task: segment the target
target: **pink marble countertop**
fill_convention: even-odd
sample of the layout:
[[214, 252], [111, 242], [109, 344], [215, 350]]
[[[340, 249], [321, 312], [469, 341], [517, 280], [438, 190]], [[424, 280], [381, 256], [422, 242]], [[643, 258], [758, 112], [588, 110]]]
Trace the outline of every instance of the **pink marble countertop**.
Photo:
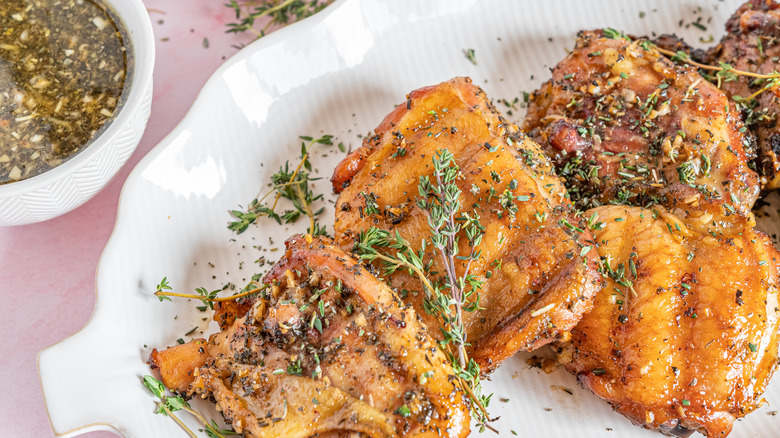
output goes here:
[[[157, 57], [154, 72], [154, 97], [151, 115], [146, 131], [137, 149], [124, 167], [108, 186], [94, 198], [79, 208], [63, 216], [43, 223], [0, 229], [0, 296], [8, 306], [8, 312], [0, 320], [0, 374], [4, 382], [4, 394], [0, 399], [0, 418], [4, 419], [1, 435], [11, 437], [53, 437], [43, 399], [36, 359], [39, 351], [77, 332], [89, 319], [95, 305], [95, 276], [97, 263], [114, 227], [120, 191], [130, 171], [183, 117], [209, 76], [228, 58], [238, 51], [235, 47], [252, 39], [250, 35], [225, 34], [226, 24], [234, 20], [235, 14], [219, 0], [190, 0], [186, 1], [144, 0], [154, 27]], [[93, 432], [82, 436], [93, 438], [104, 438], [117, 436], [108, 432]]]

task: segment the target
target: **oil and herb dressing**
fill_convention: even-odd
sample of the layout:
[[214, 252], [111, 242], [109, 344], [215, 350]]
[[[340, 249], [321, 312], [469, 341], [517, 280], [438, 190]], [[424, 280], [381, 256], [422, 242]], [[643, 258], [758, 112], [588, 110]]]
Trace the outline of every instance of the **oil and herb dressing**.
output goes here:
[[0, 8], [0, 185], [29, 178], [57, 166], [83, 149], [100, 132], [107, 127], [121, 104], [129, 65], [126, 34], [106, 5], [90, 0], [1, 0]]

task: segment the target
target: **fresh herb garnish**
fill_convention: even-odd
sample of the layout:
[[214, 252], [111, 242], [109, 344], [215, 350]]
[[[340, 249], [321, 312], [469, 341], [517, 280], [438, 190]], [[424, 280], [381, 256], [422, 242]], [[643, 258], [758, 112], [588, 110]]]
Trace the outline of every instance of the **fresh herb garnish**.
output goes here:
[[[698, 69], [715, 72], [714, 79], [718, 88], [721, 87], [722, 82], [728, 82], [736, 80], [741, 76], [750, 77], [766, 81], [763, 87], [748, 97], [732, 96], [733, 100], [738, 103], [742, 103], [750, 101], [765, 91], [775, 88], [780, 84], [780, 75], [777, 71], [767, 74], [758, 73], [736, 69], [730, 64], [723, 62], [719, 62], [717, 66], [705, 64], [695, 61], [690, 58], [689, 54], [683, 51], [673, 51], [661, 48], [649, 41], [642, 41], [642, 45], [646, 50], [652, 47], [660, 53], [669, 57], [672, 61], [690, 65], [697, 67]], [[626, 39], [630, 41], [631, 39], [623, 33], [611, 28], [604, 28], [601, 33], [607, 38], [614, 39]], [[699, 22], [691, 24], [697, 27], [701, 26]]]
[[408, 417], [411, 415], [411, 411], [409, 407], [405, 404], [401, 406], [396, 410], [397, 414], [402, 416], [403, 417]]
[[[249, 32], [254, 34], [258, 39], [264, 36], [274, 27], [281, 27], [314, 15], [329, 5], [335, 0], [311, 0], [307, 1], [301, 0], [231, 0], [225, 6], [235, 11], [236, 22], [227, 24], [227, 33], [240, 33]], [[255, 28], [255, 22], [265, 17], [271, 17], [263, 28]]]
[[[217, 297], [217, 295], [222, 289], [213, 290], [209, 292], [206, 288], [200, 287], [195, 290], [196, 294], [187, 294], [172, 292], [168, 292], [172, 290], [165, 276], [159, 285], [157, 285], [157, 289], [154, 294], [161, 302], [165, 300], [172, 301], [170, 297], [176, 297], [194, 299], [200, 300], [205, 306], [213, 310], [213, 302], [232, 301], [247, 296], [262, 292], [270, 286], [267, 284], [260, 284], [252, 280], [240, 293], [225, 297]], [[198, 307], [198, 309], [204, 311], [205, 308]]]
[[170, 297], [162, 293], [167, 290], [173, 290], [168, 281], [167, 277], [163, 277], [160, 283], [156, 286], [156, 290], [155, 295], [157, 295], [160, 300], [161, 301], [167, 300], [172, 301]]
[[680, 182], [685, 184], [690, 185], [694, 184], [697, 172], [697, 168], [692, 161], [687, 161], [680, 164], [677, 168], [678, 175]]
[[208, 437], [213, 438], [224, 438], [224, 436], [236, 436], [241, 435], [235, 431], [231, 429], [222, 429], [218, 426], [214, 420], [212, 420], [210, 425], [206, 425], [204, 431]]
[[[419, 177], [417, 206], [426, 212], [431, 233], [429, 243], [441, 257], [444, 275], [432, 278], [431, 268], [433, 261], [425, 262], [428, 239], [422, 241], [420, 250], [415, 252], [396, 230], [394, 235], [387, 231], [371, 227], [358, 235], [354, 250], [364, 261], [381, 261], [383, 273], [388, 275], [400, 270], [405, 270], [420, 280], [425, 290], [424, 309], [441, 321], [443, 339], [438, 344], [450, 361], [463, 389], [470, 399], [471, 411], [481, 430], [494, 429], [488, 424], [491, 420], [486, 409], [493, 394], [482, 395], [479, 365], [467, 356], [468, 341], [462, 316], [464, 312], [473, 312], [479, 308], [479, 292], [483, 282], [470, 272], [471, 263], [480, 256], [479, 246], [485, 230], [475, 212], [463, 212], [460, 200], [461, 191], [454, 182], [462, 175], [451, 152], [439, 149], [433, 158], [434, 169], [433, 180], [427, 176]], [[459, 256], [462, 235], [470, 249], [468, 256]], [[464, 262], [466, 267], [461, 275], [456, 273], [456, 260]]]
[[298, 358], [298, 359], [291, 361], [286, 370], [287, 374], [292, 375], [301, 376], [303, 372], [303, 370], [300, 358]]
[[223, 438], [227, 435], [238, 435], [233, 430], [225, 429], [220, 429], [213, 419], [210, 424], [204, 417], [192, 409], [186, 400], [180, 396], [168, 395], [168, 391], [164, 384], [152, 376], [148, 375], [143, 377], [143, 384], [151, 393], [161, 400], [156, 401], [157, 409], [156, 413], [172, 418], [190, 437], [197, 438], [197, 435], [182, 422], [174, 413], [181, 410], [185, 411], [197, 418], [204, 426], [204, 430], [209, 437], [216, 438]]
[[688, 54], [682, 51], [675, 52], [657, 47], [654, 48], [659, 52], [670, 57], [671, 61], [692, 65], [702, 70], [713, 71], [715, 72], [714, 78], [719, 89], [723, 82], [728, 82], [736, 80], [741, 76], [750, 77], [765, 80], [763, 87], [748, 97], [744, 97], [733, 95], [732, 98], [736, 103], [744, 103], [750, 101], [766, 91], [777, 87], [780, 82], [780, 74], [776, 71], [769, 74], [765, 74], [757, 73], [735, 69], [731, 64], [721, 62], [716, 66], [700, 63], [692, 60]]
[[[313, 193], [310, 183], [321, 178], [310, 178], [312, 166], [309, 160], [311, 147], [315, 145], [332, 145], [332, 135], [325, 135], [316, 139], [306, 136], [302, 136], [300, 161], [293, 171], [288, 161], [271, 177], [272, 187], [266, 194], [253, 200], [245, 211], [237, 210], [232, 210], [231, 213], [238, 221], [229, 222], [228, 228], [241, 235], [253, 223], [262, 217], [268, 217], [273, 219], [278, 223], [293, 223], [302, 216], [308, 216], [310, 224], [307, 232], [315, 236], [320, 235], [327, 236], [327, 230], [317, 222], [316, 218], [324, 212], [324, 206], [314, 211], [314, 202], [323, 201], [323, 195]], [[284, 211], [280, 214], [276, 211], [279, 201], [283, 198], [291, 201], [293, 208]], [[263, 203], [266, 198], [275, 193], [274, 202], [270, 207]]]
[[464, 54], [469, 61], [474, 65], [478, 65], [477, 64], [475, 53], [475, 50], [471, 48], [463, 50]]
[[360, 194], [364, 199], [365, 206], [362, 208], [362, 212], [365, 216], [369, 216], [381, 214], [377, 201], [377, 198], [375, 194], [370, 192], [368, 193], [364, 192], [360, 192]]
[[602, 31], [603, 36], [610, 39], [629, 39], [624, 33], [615, 29], [611, 28], [603, 28]]

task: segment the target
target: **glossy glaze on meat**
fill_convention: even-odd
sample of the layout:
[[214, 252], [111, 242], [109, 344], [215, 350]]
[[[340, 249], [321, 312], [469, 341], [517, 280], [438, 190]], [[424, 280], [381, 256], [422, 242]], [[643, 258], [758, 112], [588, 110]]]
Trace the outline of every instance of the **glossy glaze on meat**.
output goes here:
[[[741, 6], [727, 22], [725, 35], [719, 44], [709, 51], [707, 62], [716, 65], [727, 63], [738, 70], [767, 74], [777, 71], [780, 52], [780, 6], [775, 0], [751, 0]], [[767, 189], [780, 188], [780, 121], [777, 116], [780, 112], [780, 90], [775, 86], [743, 104], [747, 125], [757, 138], [757, 167], [762, 179], [762, 186]], [[721, 88], [727, 95], [748, 98], [769, 84], [760, 78], [738, 76], [735, 80], [721, 81]]]
[[646, 41], [603, 37], [601, 31], [580, 33], [573, 51], [553, 69], [552, 79], [535, 92], [523, 128], [553, 156], [559, 174], [566, 179], [569, 192], [576, 205], [582, 209], [605, 204], [622, 204], [645, 206], [660, 204], [670, 209], [689, 210], [704, 206], [717, 216], [733, 221], [738, 215], [752, 225], [753, 219], [750, 210], [759, 193], [757, 174], [748, 167], [748, 159], [744, 147], [747, 141], [739, 113], [724, 94], [691, 68], [674, 64], [660, 54]]
[[[337, 193], [335, 232], [337, 242], [348, 248], [360, 233], [372, 226], [398, 233], [417, 251], [431, 235], [426, 213], [416, 205], [419, 177], [433, 174], [432, 158], [437, 150], [446, 149], [452, 153], [464, 177], [457, 181], [463, 206], [474, 208], [486, 230], [480, 246], [481, 253], [470, 270], [485, 281], [480, 297], [481, 310], [464, 314], [470, 353], [484, 371], [493, 369], [503, 360], [520, 350], [531, 350], [568, 335], [568, 331], [590, 307], [591, 297], [601, 286], [588, 231], [574, 216], [563, 186], [540, 148], [500, 115], [487, 99], [484, 92], [465, 78], [457, 78], [440, 84], [416, 90], [383, 121], [371, 136], [336, 168], [332, 181]], [[436, 334], [440, 323], [424, 311], [425, 296], [420, 281], [400, 269], [387, 279], [390, 285], [405, 296]], [[433, 271], [444, 272], [439, 254], [434, 252], [429, 240], [427, 261], [433, 261]], [[366, 214], [366, 198], [375, 199], [378, 214]], [[456, 259], [456, 272], [462, 276], [467, 262]], [[468, 245], [461, 244], [461, 256], [468, 255]]]
[[[396, 295], [353, 258], [327, 240], [308, 236], [295, 236], [288, 241], [286, 254], [265, 278], [272, 287], [264, 296], [251, 299], [249, 307], [210, 339], [202, 354], [190, 363], [191, 377], [185, 392], [215, 399], [223, 415], [235, 430], [247, 436], [264, 437], [358, 436], [365, 437], [464, 437], [469, 434], [470, 418], [468, 407], [451, 366], [411, 308], [405, 308]], [[164, 383], [171, 388], [180, 388], [181, 382], [165, 380], [170, 364], [153, 354], [151, 362], [160, 368]], [[230, 319], [231, 310], [241, 310], [241, 305], [218, 311], [220, 320]], [[187, 363], [176, 365], [187, 369]], [[174, 351], [187, 345], [170, 348]]]
[[778, 362], [778, 282], [779, 256], [768, 237], [747, 227], [729, 236], [715, 236], [700, 232], [661, 207], [650, 210], [633, 207], [610, 206], [593, 209], [607, 226], [593, 232], [603, 264], [612, 270], [606, 289], [596, 297], [593, 311], [585, 315], [572, 333], [571, 343], [562, 351], [562, 359], [582, 384], [607, 401], [619, 412], [641, 426], [677, 434], [696, 429], [709, 437], [724, 437], [730, 432], [734, 421], [763, 404], [762, 394]]

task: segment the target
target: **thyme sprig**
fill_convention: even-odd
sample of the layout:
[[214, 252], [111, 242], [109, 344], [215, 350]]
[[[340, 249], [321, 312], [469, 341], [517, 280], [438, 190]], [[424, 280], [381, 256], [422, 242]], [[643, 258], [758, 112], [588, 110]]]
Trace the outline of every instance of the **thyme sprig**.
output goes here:
[[168, 282], [167, 277], [163, 277], [161, 283], [157, 285], [157, 289], [153, 294], [158, 297], [161, 302], [165, 300], [172, 301], [171, 297], [194, 299], [200, 300], [204, 305], [213, 310], [213, 303], [217, 302], [232, 301], [240, 298], [259, 293], [267, 289], [270, 285], [266, 283], [261, 284], [255, 281], [249, 282], [240, 293], [229, 296], [221, 297], [217, 297], [217, 294], [224, 289], [218, 289], [209, 291], [205, 288], [201, 287], [195, 289], [196, 294], [190, 294], [171, 292], [172, 288]]
[[[648, 50], [652, 47], [660, 53], [669, 57], [671, 61], [690, 65], [702, 70], [715, 72], [714, 76], [702, 74], [707, 77], [708, 80], [716, 82], [716, 86], [720, 88], [723, 82], [728, 82], [736, 80], [741, 76], [755, 78], [760, 81], [766, 81], [763, 87], [748, 97], [733, 95], [730, 97], [737, 103], [746, 103], [754, 99], [767, 90], [776, 89], [780, 83], [780, 74], [776, 70], [769, 74], [758, 73], [736, 69], [730, 63], [719, 62], [717, 66], [705, 64], [692, 60], [689, 54], [683, 51], [673, 51], [661, 48], [649, 41], [646, 40], [641, 42], [642, 47]], [[611, 28], [605, 28], [601, 30], [605, 38], [616, 39], [625, 39], [631, 42], [631, 38], [621, 32]]]
[[[429, 176], [421, 177], [418, 185], [419, 197], [416, 204], [427, 213], [432, 246], [439, 251], [445, 269], [444, 288], [450, 291], [449, 296], [440, 293], [427, 301], [430, 311], [438, 315], [448, 330], [442, 330], [445, 343], [453, 343], [456, 348], [460, 367], [465, 368], [468, 363], [465, 348], [468, 344], [462, 321], [463, 311], [473, 312], [479, 305], [479, 296], [477, 292], [482, 286], [483, 282], [469, 272], [472, 261], [479, 257], [480, 252], [477, 248], [481, 241], [485, 229], [479, 222], [479, 216], [460, 213], [461, 207], [460, 197], [461, 191], [455, 183], [460, 173], [460, 169], [454, 162], [452, 154], [446, 150], [439, 150], [433, 160], [436, 184], [431, 183]], [[459, 235], [460, 230], [464, 230], [470, 248], [468, 256], [460, 256]], [[456, 272], [456, 258], [466, 263], [463, 275], [459, 276]], [[469, 299], [476, 294], [476, 300]]]
[[[311, 0], [307, 1], [301, 0], [231, 0], [225, 6], [235, 11], [236, 22], [228, 23], [226, 33], [236, 33], [251, 32], [258, 39], [264, 36], [274, 27], [282, 27], [313, 15], [330, 5], [334, 0]], [[255, 28], [255, 22], [261, 20], [266, 17], [271, 17], [262, 28]]]
[[705, 64], [692, 60], [688, 54], [682, 51], [673, 52], [656, 46], [656, 50], [665, 55], [669, 56], [672, 61], [692, 65], [702, 70], [713, 71], [715, 72], [716, 85], [720, 88], [723, 82], [728, 82], [736, 80], [741, 76], [765, 80], [766, 82], [763, 87], [748, 97], [744, 97], [733, 95], [732, 99], [739, 103], [752, 100], [765, 91], [776, 88], [780, 80], [780, 74], [776, 71], [770, 74], [764, 74], [735, 69], [732, 65], [724, 62], [719, 62], [718, 66]]
[[[442, 323], [441, 331], [444, 338], [438, 344], [451, 363], [464, 391], [470, 399], [471, 411], [481, 431], [488, 429], [495, 431], [488, 423], [492, 421], [486, 409], [493, 394], [483, 395], [478, 364], [469, 358], [465, 347], [469, 345], [463, 320], [463, 312], [472, 312], [479, 309], [479, 292], [483, 282], [470, 272], [471, 263], [480, 256], [479, 245], [485, 230], [475, 213], [462, 212], [460, 198], [461, 192], [455, 183], [462, 175], [451, 152], [439, 149], [433, 158], [434, 169], [433, 180], [426, 176], [419, 178], [417, 205], [428, 215], [428, 224], [431, 231], [430, 244], [435, 250], [434, 254], [427, 254], [428, 242], [424, 239], [419, 250], [415, 252], [407, 241], [397, 232], [393, 233], [372, 227], [359, 234], [354, 250], [362, 260], [370, 262], [379, 261], [384, 275], [389, 275], [399, 270], [404, 270], [421, 280], [425, 294], [424, 307], [426, 312], [437, 317]], [[433, 257], [435, 253], [439, 254], [444, 270], [443, 274], [433, 271]], [[462, 234], [469, 248], [468, 255], [462, 257], [460, 249]], [[457, 272], [457, 262], [465, 263], [465, 269], [460, 276]]]
[[164, 384], [152, 376], [147, 375], [143, 377], [143, 384], [151, 393], [161, 400], [156, 401], [157, 409], [155, 413], [170, 417], [192, 438], [197, 438], [197, 435], [182, 422], [174, 413], [181, 410], [186, 412], [197, 418], [204, 426], [204, 430], [207, 435], [212, 438], [224, 438], [229, 435], [239, 435], [231, 429], [222, 429], [212, 420], [210, 424], [202, 415], [192, 409], [187, 401], [181, 396], [168, 395], [168, 391]]
[[[321, 178], [311, 178], [310, 148], [315, 145], [332, 145], [332, 135], [325, 135], [317, 139], [307, 136], [298, 137], [303, 140], [301, 144], [300, 161], [292, 171], [288, 160], [271, 178], [272, 188], [262, 196], [258, 195], [254, 200], [250, 202], [246, 210], [232, 210], [230, 214], [238, 220], [229, 223], [228, 228], [238, 234], [243, 233], [252, 224], [262, 217], [268, 217], [273, 219], [278, 223], [293, 223], [303, 216], [309, 217], [310, 226], [306, 231], [315, 236], [319, 235], [328, 236], [326, 228], [318, 223], [317, 219], [325, 210], [324, 206], [314, 211], [314, 202], [323, 201], [323, 194], [315, 194], [312, 189], [310, 183]], [[293, 208], [284, 211], [280, 214], [276, 210], [281, 198], [291, 201]], [[273, 204], [269, 207], [264, 202], [271, 194], [275, 195]]]

